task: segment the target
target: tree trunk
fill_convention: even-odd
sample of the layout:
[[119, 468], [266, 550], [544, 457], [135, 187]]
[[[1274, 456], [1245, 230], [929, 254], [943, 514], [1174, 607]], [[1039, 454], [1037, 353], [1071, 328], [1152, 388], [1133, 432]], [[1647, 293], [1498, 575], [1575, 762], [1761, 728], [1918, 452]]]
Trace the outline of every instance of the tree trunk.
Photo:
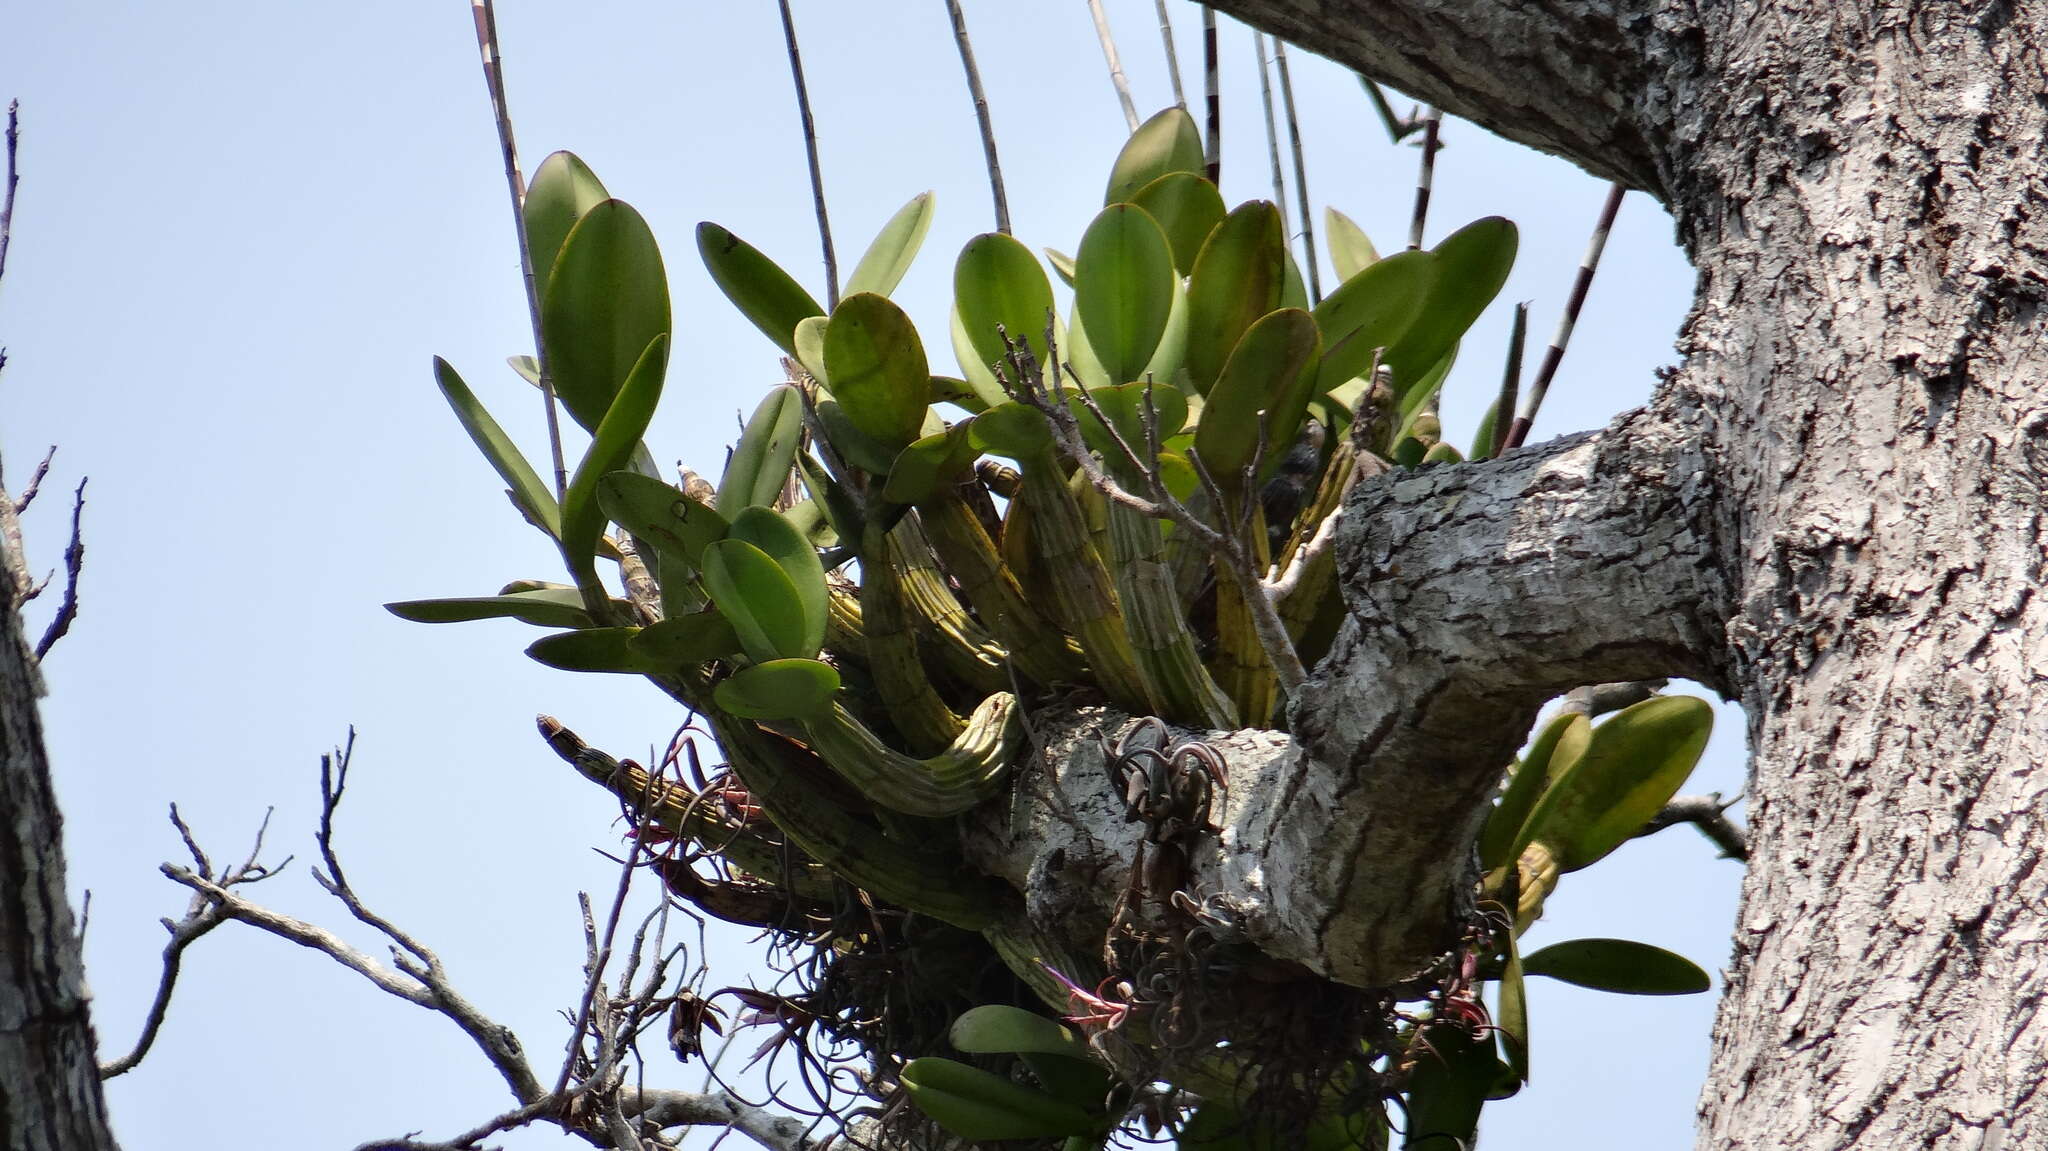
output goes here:
[[[2048, 389], [2042, 382], [2048, 219], [2039, 160], [2048, 141], [2048, 17], [2038, 5], [1992, 0], [1923, 0], [1879, 6], [1820, 0], [1348, 0], [1226, 0], [1218, 6], [1491, 127], [1654, 193], [1672, 210], [1701, 281], [1681, 344], [1688, 358], [1646, 412], [1602, 434], [1601, 458], [1626, 462], [1645, 428], [1687, 427], [1697, 437], [1698, 489], [1716, 494], [1696, 525], [1702, 550], [1668, 552], [1710, 596], [1693, 650], [1668, 652], [1664, 670], [1701, 676], [1739, 695], [1750, 714], [1753, 761], [1752, 854], [1702, 1115], [1701, 1148], [2014, 1148], [2047, 1146], [2048, 908], [2042, 813], [2048, 785], [2048, 601], [2036, 592], [2048, 554]], [[1348, 575], [1356, 634], [1348, 663], [1373, 662], [1370, 609], [1427, 586], [1374, 561], [1370, 545]], [[1503, 654], [1446, 605], [1438, 633], [1457, 632], [1471, 661]], [[1383, 480], [1346, 514], [1406, 504]], [[1645, 644], [1687, 632], [1658, 619]]]
[[[117, 1146], [106, 1122], [80, 953], [80, 942], [65, 888], [59, 816], [51, 786], [37, 705], [42, 689], [37, 663], [22, 634], [14, 555], [0, 555], [0, 1151], [110, 1151]], [[12, 499], [0, 490], [1, 516], [12, 519]], [[8, 538], [0, 537], [0, 552], [12, 553]]]

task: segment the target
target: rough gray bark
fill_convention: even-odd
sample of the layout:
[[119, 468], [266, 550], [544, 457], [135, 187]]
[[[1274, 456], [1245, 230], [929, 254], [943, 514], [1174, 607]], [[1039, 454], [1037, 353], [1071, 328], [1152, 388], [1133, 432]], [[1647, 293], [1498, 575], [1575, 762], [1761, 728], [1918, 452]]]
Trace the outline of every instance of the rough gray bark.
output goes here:
[[[2048, 796], [2048, 598], [2037, 594], [2048, 543], [2048, 404], [2041, 359], [2048, 218], [2038, 160], [2048, 139], [2043, 8], [2004, 0], [1927, 0], [1874, 6], [1807, 0], [1224, 0], [1221, 7], [1521, 140], [1652, 191], [1669, 205], [1700, 275], [1699, 297], [1680, 344], [1688, 359], [1651, 405], [1651, 424], [1697, 407], [1708, 566], [1728, 597], [1703, 607], [1698, 647], [1658, 671], [1707, 666], [1749, 709], [1753, 758], [1752, 856], [1699, 1142], [1713, 1148], [2047, 1147], [2048, 901], [2042, 900], [2043, 802]], [[1383, 601], [1389, 572], [1354, 571], [1353, 606]], [[1353, 636], [1348, 659], [1370, 658], [1371, 636]], [[1474, 629], [1472, 660], [1500, 656]], [[1427, 773], [1385, 757], [1372, 772]]]
[[[0, 564], [0, 1151], [110, 1151], [117, 1146], [107, 1125], [99, 1079], [78, 938], [65, 887], [59, 816], [52, 791], [36, 700], [41, 693], [40, 673], [24, 636], [17, 605], [20, 589], [9, 564]], [[11, 498], [1, 491], [0, 498], [12, 510]]]

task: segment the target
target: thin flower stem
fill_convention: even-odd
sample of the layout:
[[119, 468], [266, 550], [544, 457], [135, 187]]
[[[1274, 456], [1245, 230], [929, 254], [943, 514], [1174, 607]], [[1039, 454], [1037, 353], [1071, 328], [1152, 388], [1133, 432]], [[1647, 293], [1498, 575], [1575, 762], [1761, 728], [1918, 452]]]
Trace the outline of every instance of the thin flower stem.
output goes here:
[[1087, 0], [1113, 86], [1118, 96], [1129, 130], [1135, 131], [1140, 122], [1127, 79], [1123, 73], [1106, 14], [1100, 0]]
[[1010, 218], [988, 103], [973, 53], [964, 15], [959, 0], [945, 0], [953, 27], [967, 82], [976, 111], [991, 188], [997, 232], [1011, 234]]
[[1274, 58], [1278, 73], [1294, 168], [1296, 190], [1301, 216], [1305, 263], [1311, 303], [1320, 303], [1322, 298], [1310, 200], [1306, 179], [1304, 151], [1284, 44], [1276, 38], [1274, 42]]
[[1436, 155], [1440, 147], [1441, 110], [1433, 106], [1426, 112], [1423, 122], [1422, 158], [1419, 167], [1415, 202], [1412, 216], [1408, 248], [1412, 250], [1421, 249], [1432, 192]]
[[796, 98], [799, 109], [824, 264], [828, 312], [836, 309], [839, 292], [838, 270], [828, 215], [817, 142], [817, 137], [789, 1], [778, 0]]
[[1254, 31], [1254, 44], [1258, 57], [1263, 107], [1268, 138], [1273, 200], [1282, 217], [1283, 235], [1292, 235], [1287, 219], [1288, 211], [1271, 78], [1266, 49], [1266, 37]]
[[557, 502], [565, 500], [567, 478], [558, 411], [547, 350], [542, 337], [541, 297], [524, 217], [525, 182], [519, 164], [515, 139], [505, 92], [502, 57], [499, 48], [493, 0], [472, 0], [472, 9], [483, 70], [501, 144], [535, 346], [539, 386], [543, 395]]
[[1205, 140], [1205, 163], [1207, 179], [1212, 183], [1220, 185], [1221, 154], [1220, 150], [1221, 128], [1221, 98], [1220, 94], [1218, 37], [1215, 12], [1205, 4], [1202, 9], [1203, 18], [1204, 74], [1205, 106], [1207, 129]]
[[1609, 189], [1586, 253], [1580, 265], [1560, 323], [1536, 376], [1522, 402], [1507, 436], [1503, 449], [1521, 446], [1557, 372], [1594, 277], [1622, 200], [1627, 190], [1624, 185], [1615, 182]]
[[1176, 106], [1185, 109], [1187, 105], [1169, 12], [1166, 0], [1155, 0], [1155, 5], [1160, 24], [1160, 28], [1168, 70]]

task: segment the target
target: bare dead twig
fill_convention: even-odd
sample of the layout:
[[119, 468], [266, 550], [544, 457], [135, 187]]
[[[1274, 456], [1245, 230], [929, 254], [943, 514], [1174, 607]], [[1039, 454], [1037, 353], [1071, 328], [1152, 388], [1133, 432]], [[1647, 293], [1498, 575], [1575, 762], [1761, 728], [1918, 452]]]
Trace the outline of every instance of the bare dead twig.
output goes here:
[[1717, 792], [1704, 795], [1678, 796], [1667, 803], [1662, 810], [1636, 833], [1636, 837], [1644, 837], [1680, 823], [1692, 823], [1705, 837], [1719, 848], [1723, 857], [1747, 862], [1749, 853], [1746, 830], [1727, 817], [1726, 811], [1741, 801], [1741, 795], [1724, 801]]
[[1593, 280], [1627, 188], [1616, 182], [1609, 189], [1556, 331], [1531, 386], [1525, 395], [1507, 434], [1503, 450], [1522, 446], [1560, 365]]
[[1266, 46], [1268, 37], [1254, 30], [1253, 40], [1257, 56], [1263, 109], [1266, 127], [1274, 205], [1281, 215], [1284, 236], [1292, 236], [1284, 180], [1277, 122], [1273, 96], [1270, 62]]
[[[141, 1063], [149, 1052], [163, 1024], [180, 973], [183, 953], [190, 945], [230, 918], [214, 900], [195, 891], [184, 917], [175, 923], [167, 917], [161, 921], [171, 936], [162, 953], [162, 971], [156, 995], [148, 1011], [139, 1037], [129, 1053], [99, 1066], [99, 1075], [102, 1081], [123, 1074]], [[258, 882], [277, 874], [292, 861], [290, 856], [275, 866], [258, 863], [273, 809], [267, 809], [248, 854], [241, 863], [218, 875], [173, 803], [169, 816], [197, 866], [196, 875], [225, 889]]]
[[[4, 197], [0, 197], [0, 276], [4, 276], [7, 255], [11, 233], [12, 216], [18, 179], [17, 160], [19, 136], [19, 100], [15, 99], [9, 102], [5, 134], [6, 156], [6, 169]], [[0, 365], [4, 365], [4, 353], [0, 353]]]
[[1320, 303], [1322, 297], [1313, 218], [1306, 178], [1304, 150], [1284, 43], [1276, 38], [1274, 42], [1274, 59], [1279, 79], [1295, 177], [1295, 187], [1301, 218], [1305, 263], [1311, 304]]
[[34, 655], [38, 661], [42, 660], [60, 638], [67, 634], [78, 613], [78, 593], [85, 551], [82, 539], [82, 514], [85, 503], [84, 493], [87, 479], [82, 478], [75, 490], [70, 539], [64, 554], [67, 581], [59, 608], [35, 646]]
[[1176, 106], [1185, 109], [1187, 105], [1168, 6], [1166, 0], [1154, 0], [1159, 23], [1167, 67]]
[[1389, 134], [1390, 142], [1398, 144], [1423, 126], [1424, 121], [1418, 110], [1412, 109], [1407, 116], [1398, 115], [1387, 100], [1379, 84], [1360, 74], [1359, 80]]
[[47, 475], [57, 449], [57, 445], [52, 445], [41, 460], [20, 495], [14, 502], [14, 511], [17, 515], [25, 514], [39, 492], [41, 483]]

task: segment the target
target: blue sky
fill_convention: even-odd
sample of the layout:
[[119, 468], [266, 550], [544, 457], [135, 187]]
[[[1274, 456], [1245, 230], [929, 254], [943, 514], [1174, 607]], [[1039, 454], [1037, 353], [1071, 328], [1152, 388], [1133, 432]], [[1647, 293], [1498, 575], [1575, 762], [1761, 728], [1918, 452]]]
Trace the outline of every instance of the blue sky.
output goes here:
[[[679, 717], [643, 684], [549, 672], [519, 654], [535, 633], [510, 621], [430, 629], [397, 621], [378, 606], [392, 599], [491, 592], [511, 577], [554, 577], [551, 550], [513, 515], [432, 387], [430, 356], [451, 360], [537, 460], [546, 454], [538, 407], [501, 361], [531, 345], [499, 157], [463, 0], [369, 0], [349, 5], [194, 2], [18, 5], [0, 24], [0, 95], [23, 101], [23, 175], [0, 311], [0, 451], [17, 486], [48, 443], [62, 444], [48, 493], [28, 521], [34, 566], [59, 563], [68, 484], [90, 473], [83, 614], [49, 661], [46, 709], [75, 891], [93, 891], [87, 954], [104, 1054], [126, 1050], [156, 984], [161, 927], [185, 902], [155, 866], [181, 852], [164, 810], [174, 800], [215, 854], [237, 853], [272, 805], [271, 858], [310, 854], [317, 757], [355, 724], [361, 739], [341, 840], [359, 890], [438, 949], [474, 1001], [516, 1029], [542, 1065], [556, 1059], [582, 963], [575, 892], [611, 889], [614, 805], [540, 745], [531, 718], [545, 710], [619, 755], [663, 741]], [[505, 3], [498, 17], [525, 166], [570, 147], [648, 217], [666, 250], [678, 325], [666, 402], [648, 438], [657, 458], [715, 472], [739, 412], [779, 377], [774, 349], [726, 305], [695, 260], [692, 227], [705, 218], [727, 225], [823, 291], [802, 151], [773, 4]], [[177, 1005], [150, 1061], [108, 1088], [118, 1133], [130, 1151], [355, 1143], [414, 1130], [446, 1136], [504, 1107], [503, 1086], [453, 1028], [280, 941], [229, 927], [190, 953]], [[797, 2], [842, 268], [904, 199], [934, 189], [939, 217], [899, 297], [928, 332], [940, 330], [953, 253], [991, 223], [974, 124], [942, 5]], [[1711, 1002], [1606, 998], [1547, 983], [1534, 992], [1534, 1086], [1488, 1112], [1492, 1146], [1627, 1148], [1685, 1144], [1707, 1049]], [[968, 2], [1020, 238], [1071, 251], [1125, 130], [1084, 5]], [[1479, 324], [1444, 402], [1449, 438], [1461, 443], [1497, 380], [1510, 300], [1532, 301], [1531, 341], [1548, 339], [1604, 189], [1573, 167], [1448, 123], [1429, 235], [1498, 213], [1522, 225], [1521, 260], [1499, 303]], [[1596, 426], [1645, 399], [1690, 297], [1691, 276], [1655, 203], [1631, 195], [1537, 437]], [[1565, 885], [1532, 941], [1594, 934], [1645, 938], [1716, 968], [1725, 959], [1739, 870], [1682, 829], [1637, 844]], [[1315, 202], [1339, 205], [1390, 251], [1405, 239], [1417, 152], [1391, 145], [1348, 73], [1300, 52], [1293, 57]], [[1271, 195], [1249, 33], [1226, 21], [1226, 199]], [[1107, 6], [1142, 113], [1171, 102], [1151, 3]], [[280, 908], [340, 929], [343, 917], [296, 865], [253, 893]], [[1741, 719], [1729, 708], [1694, 790], [1740, 786]], [[712, 939], [713, 983], [742, 982], [759, 964], [739, 932]], [[1180, 52], [1196, 86], [1197, 9], [1174, 4]], [[570, 1146], [563, 1136], [528, 1132], [506, 1147]]]

